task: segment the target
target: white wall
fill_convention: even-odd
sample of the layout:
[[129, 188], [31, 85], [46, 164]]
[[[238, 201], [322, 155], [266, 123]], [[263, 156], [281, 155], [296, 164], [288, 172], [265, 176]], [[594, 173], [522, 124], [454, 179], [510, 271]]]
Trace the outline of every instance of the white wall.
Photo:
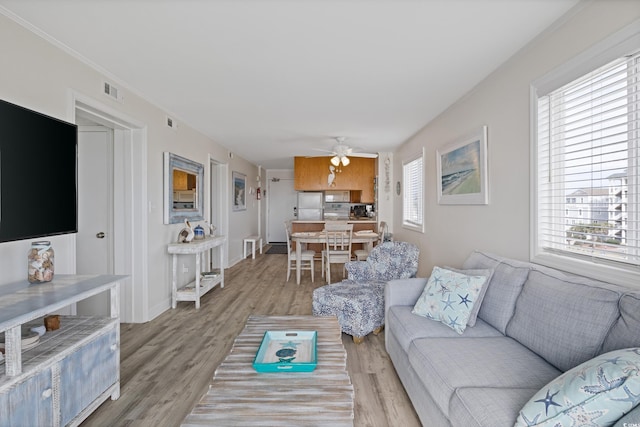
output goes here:
[[[599, 41], [640, 17], [640, 8], [637, 1], [617, 0], [600, 0], [581, 4], [566, 16], [564, 22], [549, 30], [508, 61], [463, 98], [430, 123], [395, 153], [394, 168], [397, 172], [394, 184], [400, 178], [402, 161], [422, 148], [426, 148], [425, 169], [425, 234], [402, 229], [402, 208], [401, 197], [394, 194], [394, 238], [418, 244], [421, 250], [419, 276], [428, 276], [434, 265], [460, 265], [472, 250], [479, 249], [523, 260], [529, 260], [530, 178], [530, 85], [532, 81], [544, 75]], [[438, 205], [436, 182], [436, 149], [482, 126], [488, 125], [488, 155], [489, 205], [466, 206]]]
[[[149, 320], [170, 307], [170, 259], [166, 252], [166, 244], [175, 240], [182, 224], [163, 225], [163, 151], [169, 151], [204, 164], [209, 169], [209, 156], [219, 162], [228, 164], [228, 182], [231, 183], [231, 172], [235, 170], [255, 179], [259, 168], [236, 156], [231, 160], [227, 149], [177, 120], [179, 125], [176, 131], [165, 126], [166, 112], [128, 91], [124, 91], [124, 103], [120, 104], [102, 94], [101, 89], [105, 76], [0, 14], [0, 51], [2, 55], [2, 65], [0, 69], [0, 98], [39, 112], [68, 121], [73, 117], [73, 110], [70, 106], [71, 92], [75, 92], [96, 100], [147, 126], [147, 144], [148, 242], [148, 281], [149, 285], [148, 302]], [[242, 236], [257, 232], [258, 222], [258, 210], [254, 200], [247, 196], [247, 210], [240, 213], [229, 212], [229, 230], [218, 230], [218, 234], [226, 234], [229, 239], [229, 251], [227, 259], [231, 265], [240, 259]], [[19, 241], [0, 244], [0, 285], [26, 278], [26, 254], [31, 241]], [[75, 234], [50, 238], [56, 251], [56, 274], [75, 273]], [[181, 284], [187, 281], [187, 277], [180, 277]], [[209, 207], [208, 196], [204, 206]]]
[[[387, 223], [389, 233], [393, 231], [394, 198], [395, 190], [394, 172], [393, 161], [394, 157], [392, 152], [380, 152], [377, 161], [377, 193], [376, 218], [379, 223], [383, 221]], [[388, 162], [388, 168], [385, 162]]]
[[[258, 168], [244, 160], [234, 155], [232, 160], [230, 160], [229, 171], [230, 175], [233, 171], [239, 172], [246, 175], [246, 210], [240, 211], [234, 211], [230, 210], [229, 217], [230, 228], [228, 241], [229, 249], [229, 264], [233, 265], [243, 259], [242, 253], [243, 239], [245, 237], [258, 234], [258, 211], [263, 210], [259, 205], [263, 202], [256, 199], [255, 190], [257, 187]], [[249, 187], [253, 187], [254, 193], [250, 194]], [[232, 184], [231, 177], [228, 183]], [[233, 197], [232, 192], [229, 197]], [[264, 226], [260, 224], [260, 229]], [[229, 202], [231, 207], [231, 199]]]

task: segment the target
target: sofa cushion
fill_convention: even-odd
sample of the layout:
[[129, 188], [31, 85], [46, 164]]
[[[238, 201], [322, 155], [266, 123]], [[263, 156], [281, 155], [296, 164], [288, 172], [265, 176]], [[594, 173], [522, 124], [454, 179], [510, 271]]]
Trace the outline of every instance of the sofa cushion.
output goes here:
[[486, 282], [487, 276], [470, 276], [435, 266], [425, 288], [414, 307], [413, 313], [440, 322], [461, 334], [466, 328], [471, 312]]
[[619, 306], [620, 316], [615, 324], [607, 336], [603, 345], [602, 352], [606, 352], [618, 349], [633, 347], [640, 347], [640, 293], [628, 293], [623, 295], [619, 301]]
[[456, 389], [451, 402], [450, 417], [451, 424], [455, 426], [478, 427], [513, 426], [521, 408], [538, 390], [534, 388], [515, 388], [511, 387], [499, 388], [485, 388], [470, 387]]
[[532, 270], [517, 301], [515, 313], [506, 330], [506, 335], [514, 338], [564, 372], [596, 356], [602, 345], [605, 337], [618, 317], [618, 301], [621, 294], [609, 288], [604, 283], [580, 277], [546, 269], [544, 271]]
[[[438, 322], [435, 322], [424, 317], [416, 315], [411, 312], [413, 308], [412, 306], [392, 306], [387, 313], [387, 321], [385, 326], [387, 335], [393, 335], [399, 343], [404, 352], [408, 352], [409, 346], [414, 339], [421, 338], [448, 338], [461, 337], [455, 331]], [[479, 319], [474, 327], [465, 329], [464, 337], [501, 337], [503, 336], [499, 331], [480, 319]]]
[[529, 399], [518, 415], [515, 427], [540, 426], [575, 425], [579, 419], [584, 426], [588, 419], [589, 425], [611, 425], [640, 402], [640, 348], [613, 351], [596, 357], [566, 372], [546, 385]]
[[612, 427], [632, 427], [640, 425], [640, 405], [637, 405], [634, 409], [619, 419]]
[[466, 337], [450, 338], [427, 338], [415, 339], [409, 346], [409, 362], [445, 416], [450, 416], [450, 405], [455, 389], [468, 387], [513, 388], [524, 386], [538, 389], [561, 373], [537, 355], [511, 338], [502, 336], [477, 338]]
[[476, 298], [476, 300], [470, 313], [469, 318], [467, 322], [467, 326], [474, 326], [476, 322], [478, 313], [480, 309], [483, 300], [489, 283], [493, 275], [494, 269], [468, 269], [470, 270], [457, 269], [449, 267], [444, 268], [469, 276], [481, 276], [486, 278], [485, 282], [481, 289], [479, 294]]
[[462, 269], [493, 269], [494, 273], [487, 287], [486, 292], [479, 311], [478, 316], [503, 333], [505, 333], [506, 327], [513, 314], [516, 300], [520, 293], [529, 272], [531, 264], [481, 252], [474, 251], [463, 264]]

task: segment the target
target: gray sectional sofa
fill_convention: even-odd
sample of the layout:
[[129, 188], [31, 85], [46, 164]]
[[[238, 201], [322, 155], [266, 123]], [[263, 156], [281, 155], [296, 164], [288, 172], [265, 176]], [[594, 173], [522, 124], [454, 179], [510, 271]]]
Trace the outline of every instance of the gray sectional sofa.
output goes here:
[[[640, 347], [640, 292], [566, 273], [534, 264], [474, 251], [464, 263], [463, 269], [492, 269], [493, 274], [487, 286], [475, 326], [466, 328], [462, 335], [439, 322], [411, 313], [428, 280], [420, 278], [396, 280], [387, 283], [385, 290], [385, 331], [386, 349], [423, 425], [431, 427], [447, 426], [482, 427], [513, 426], [523, 405], [538, 391], [559, 375], [598, 355], [621, 348]], [[618, 421], [615, 426], [640, 425], [640, 405]]]

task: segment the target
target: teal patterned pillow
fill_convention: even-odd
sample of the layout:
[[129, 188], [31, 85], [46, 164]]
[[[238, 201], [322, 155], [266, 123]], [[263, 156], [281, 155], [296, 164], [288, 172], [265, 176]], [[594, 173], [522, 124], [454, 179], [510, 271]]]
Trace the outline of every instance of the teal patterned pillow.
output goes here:
[[640, 403], [640, 348], [631, 348], [610, 352], [596, 357], [564, 373], [545, 386], [532, 397], [521, 410], [514, 427], [546, 426], [550, 427], [581, 426], [610, 426]]
[[480, 294], [483, 286], [488, 278], [484, 276], [470, 276], [435, 266], [426, 286], [411, 312], [434, 320], [439, 321], [462, 335], [465, 329], [475, 302]]

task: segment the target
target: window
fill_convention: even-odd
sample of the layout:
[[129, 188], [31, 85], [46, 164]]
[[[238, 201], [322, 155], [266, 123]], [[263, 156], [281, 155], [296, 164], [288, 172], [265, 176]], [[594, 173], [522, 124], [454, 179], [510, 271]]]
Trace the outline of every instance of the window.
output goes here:
[[423, 231], [424, 220], [423, 215], [423, 179], [424, 175], [423, 168], [423, 157], [421, 153], [419, 156], [403, 163], [403, 183], [404, 187], [403, 194], [403, 226], [420, 231]]
[[[549, 79], [534, 87], [537, 112], [533, 116], [537, 133], [534, 141], [536, 154], [535, 183], [535, 204], [532, 260], [599, 278], [625, 283], [637, 281], [640, 264], [640, 52], [628, 55], [617, 54], [617, 58], [569, 80], [562, 76], [554, 76], [563, 83], [554, 88]], [[570, 224], [566, 221], [571, 214], [570, 204], [576, 201], [575, 194], [581, 194], [577, 218], [571, 218]]]

